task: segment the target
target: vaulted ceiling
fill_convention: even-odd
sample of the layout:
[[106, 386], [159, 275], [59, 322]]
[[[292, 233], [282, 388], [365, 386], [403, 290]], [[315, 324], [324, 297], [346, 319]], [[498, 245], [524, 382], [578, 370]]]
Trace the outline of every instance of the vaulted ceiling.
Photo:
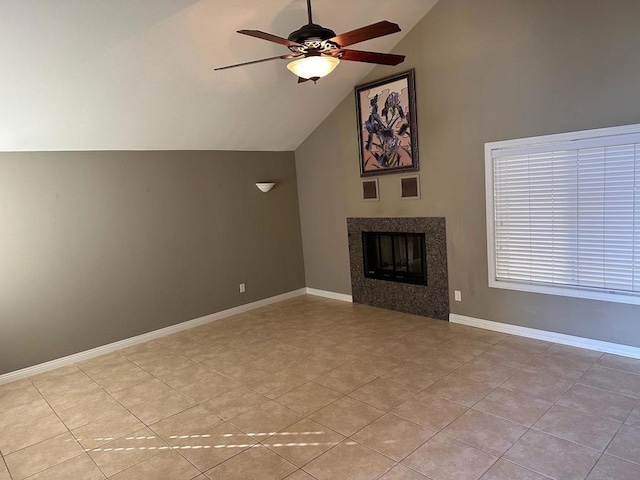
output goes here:
[[[344, 61], [335, 72], [317, 83], [296, 84], [296, 79], [286, 68], [286, 61], [277, 61], [214, 73], [213, 67], [288, 53], [285, 47], [234, 33], [242, 28], [263, 30], [284, 37], [307, 22], [305, 0], [23, 0], [17, 1], [1, 0], [0, 5], [0, 151], [45, 150], [154, 150], [159, 149], [294, 150], [373, 67]], [[384, 19], [398, 23], [404, 32], [353, 46], [360, 49], [388, 52], [430, 9], [438, 0], [313, 0], [315, 22], [341, 33]]]

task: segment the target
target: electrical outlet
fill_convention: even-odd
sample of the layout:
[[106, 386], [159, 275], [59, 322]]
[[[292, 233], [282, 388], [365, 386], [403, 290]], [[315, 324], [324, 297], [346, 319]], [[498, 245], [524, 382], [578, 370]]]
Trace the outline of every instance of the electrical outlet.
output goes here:
[[246, 284], [243, 283], [239, 284], [239, 289], [240, 293], [245, 293], [246, 290], [245, 285]]
[[455, 301], [461, 302], [461, 291], [457, 290], [455, 290], [454, 293]]

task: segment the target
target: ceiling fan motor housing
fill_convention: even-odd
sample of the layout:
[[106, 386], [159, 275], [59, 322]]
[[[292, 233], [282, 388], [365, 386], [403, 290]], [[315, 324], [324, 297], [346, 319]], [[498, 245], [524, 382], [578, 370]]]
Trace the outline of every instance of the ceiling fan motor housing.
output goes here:
[[337, 43], [328, 41], [330, 39], [336, 36], [335, 32], [329, 29], [316, 24], [310, 23], [293, 32], [289, 35], [288, 39], [303, 46], [290, 46], [289, 49], [296, 53], [306, 53], [310, 50], [316, 51], [320, 53], [341, 48]]

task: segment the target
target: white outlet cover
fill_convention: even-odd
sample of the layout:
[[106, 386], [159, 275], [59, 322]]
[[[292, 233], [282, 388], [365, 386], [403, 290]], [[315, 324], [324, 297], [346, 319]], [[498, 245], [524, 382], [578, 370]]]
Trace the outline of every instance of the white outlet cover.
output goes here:
[[454, 293], [455, 301], [461, 301], [461, 291], [456, 290]]

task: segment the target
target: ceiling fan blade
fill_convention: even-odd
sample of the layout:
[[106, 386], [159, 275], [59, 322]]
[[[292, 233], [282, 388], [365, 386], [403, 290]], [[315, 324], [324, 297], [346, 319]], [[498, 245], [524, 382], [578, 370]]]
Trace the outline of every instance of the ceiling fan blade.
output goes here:
[[301, 78], [303, 77], [298, 77], [298, 82], [296, 83], [302, 83], [307, 82], [311, 79]]
[[288, 47], [297, 46], [301, 46], [300, 44], [284, 38], [264, 32], [256, 30], [240, 30], [236, 32], [238, 33], [269, 41], [283, 45]]
[[357, 50], [342, 49], [340, 50], [334, 50], [329, 53], [336, 54], [342, 52], [342, 56], [338, 57], [343, 60], [379, 64], [393, 66], [400, 64], [405, 60], [405, 56], [403, 55], [388, 54], [384, 53], [361, 51]]
[[355, 30], [338, 35], [328, 40], [336, 43], [342, 47], [344, 47], [371, 39], [402, 31], [397, 24], [387, 21], [382, 21]]
[[290, 54], [288, 55], [284, 55], [267, 58], [252, 61], [226, 66], [214, 68], [215, 71], [229, 69], [253, 64], [265, 62], [278, 59], [286, 59], [295, 58], [301, 56], [301, 54]]

